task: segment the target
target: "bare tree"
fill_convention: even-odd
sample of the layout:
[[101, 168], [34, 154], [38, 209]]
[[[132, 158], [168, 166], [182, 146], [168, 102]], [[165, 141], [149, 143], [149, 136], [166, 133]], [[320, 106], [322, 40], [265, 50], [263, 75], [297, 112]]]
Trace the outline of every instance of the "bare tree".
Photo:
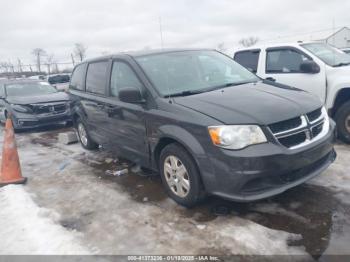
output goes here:
[[2, 72], [7, 74], [9, 71], [9, 66], [7, 62], [0, 62], [0, 69]]
[[249, 47], [255, 45], [259, 40], [259, 38], [258, 37], [250, 36], [251, 37], [243, 38], [240, 40], [239, 39], [239, 44], [240, 44], [245, 47]]
[[222, 42], [218, 44], [216, 49], [220, 52], [224, 53], [228, 50], [227, 49], [224, 42]]
[[48, 74], [51, 74], [51, 69], [53, 65], [55, 62], [54, 54], [53, 53], [49, 55], [47, 55], [46, 59], [48, 70]]
[[85, 60], [86, 54], [87, 47], [86, 47], [81, 43], [76, 43], [73, 52], [74, 50], [74, 55], [81, 61]]
[[14, 66], [10, 61], [8, 62], [0, 62], [0, 69], [4, 74], [5, 72], [6, 77], [9, 78], [14, 75]]
[[45, 49], [44, 51], [42, 48], [36, 48], [32, 50], [32, 54], [34, 55], [36, 63], [37, 69], [40, 73], [41, 71], [42, 57], [46, 55]]

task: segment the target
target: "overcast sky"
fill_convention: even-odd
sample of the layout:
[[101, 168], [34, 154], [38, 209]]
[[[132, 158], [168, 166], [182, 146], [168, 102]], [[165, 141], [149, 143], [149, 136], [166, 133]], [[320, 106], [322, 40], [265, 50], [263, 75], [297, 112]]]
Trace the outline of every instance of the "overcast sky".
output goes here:
[[262, 0], [258, 1], [244, 0], [239, 1], [229, 0], [142, 0], [4, 0], [0, 0], [0, 61], [9, 60], [15, 62], [17, 58], [21, 58], [24, 63], [34, 63], [31, 53], [32, 48], [40, 47], [44, 49], [50, 54], [54, 53], [57, 61], [69, 61], [74, 44], [79, 41], [88, 47], [87, 56], [91, 57], [107, 53], [148, 48], [160, 48], [159, 17], [161, 17], [164, 43], [164, 47], [215, 47], [222, 41], [229, 50], [238, 45], [239, 38], [250, 36], [256, 36], [263, 40], [333, 28], [333, 22], [336, 28], [343, 26], [350, 26], [350, 1], [330, 0], [291, 0], [287, 1], [275, 0]]

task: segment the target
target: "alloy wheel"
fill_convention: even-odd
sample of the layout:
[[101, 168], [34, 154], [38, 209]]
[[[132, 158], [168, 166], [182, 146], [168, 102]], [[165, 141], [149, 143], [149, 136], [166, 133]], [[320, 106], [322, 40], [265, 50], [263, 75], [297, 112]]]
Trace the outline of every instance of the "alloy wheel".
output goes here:
[[190, 181], [189, 176], [187, 170], [185, 166], [178, 157], [171, 155], [167, 157], [166, 158], [164, 162], [164, 173], [166, 180], [167, 184], [174, 194], [182, 198], [184, 198], [189, 194], [190, 188]]

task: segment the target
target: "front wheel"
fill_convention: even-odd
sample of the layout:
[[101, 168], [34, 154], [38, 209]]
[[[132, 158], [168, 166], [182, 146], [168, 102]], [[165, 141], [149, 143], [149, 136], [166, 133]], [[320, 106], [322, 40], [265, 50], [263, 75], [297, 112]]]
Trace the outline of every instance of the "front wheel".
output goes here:
[[191, 155], [181, 146], [177, 144], [170, 144], [162, 150], [159, 163], [162, 182], [169, 196], [179, 204], [187, 207], [191, 207], [197, 204], [204, 198], [205, 194], [196, 164]]
[[93, 141], [90, 137], [84, 124], [79, 118], [77, 121], [77, 131], [80, 142], [82, 146], [86, 149], [91, 150], [96, 149], [98, 148], [98, 144]]
[[337, 110], [337, 111], [335, 115], [335, 120], [337, 125], [337, 129], [339, 136], [339, 138], [343, 141], [347, 143], [350, 143], [350, 101], [349, 101], [345, 103]]

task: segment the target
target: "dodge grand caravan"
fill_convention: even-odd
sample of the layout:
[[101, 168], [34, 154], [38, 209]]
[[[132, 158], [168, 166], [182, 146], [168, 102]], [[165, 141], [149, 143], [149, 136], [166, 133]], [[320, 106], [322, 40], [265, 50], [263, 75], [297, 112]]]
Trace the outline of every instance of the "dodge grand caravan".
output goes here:
[[159, 172], [164, 186], [170, 197], [180, 204], [187, 206], [193, 206], [207, 194], [215, 195], [235, 201], [251, 201], [273, 196], [308, 180], [324, 171], [334, 160], [336, 155], [333, 146], [335, 123], [328, 118], [327, 113], [320, 100], [305, 91], [276, 83], [262, 80], [227, 56], [212, 50], [164, 50], [127, 53], [102, 57], [86, 61], [76, 66], [71, 79], [70, 88], [74, 121], [82, 146], [87, 149], [94, 149], [99, 145], [142, 166]]

